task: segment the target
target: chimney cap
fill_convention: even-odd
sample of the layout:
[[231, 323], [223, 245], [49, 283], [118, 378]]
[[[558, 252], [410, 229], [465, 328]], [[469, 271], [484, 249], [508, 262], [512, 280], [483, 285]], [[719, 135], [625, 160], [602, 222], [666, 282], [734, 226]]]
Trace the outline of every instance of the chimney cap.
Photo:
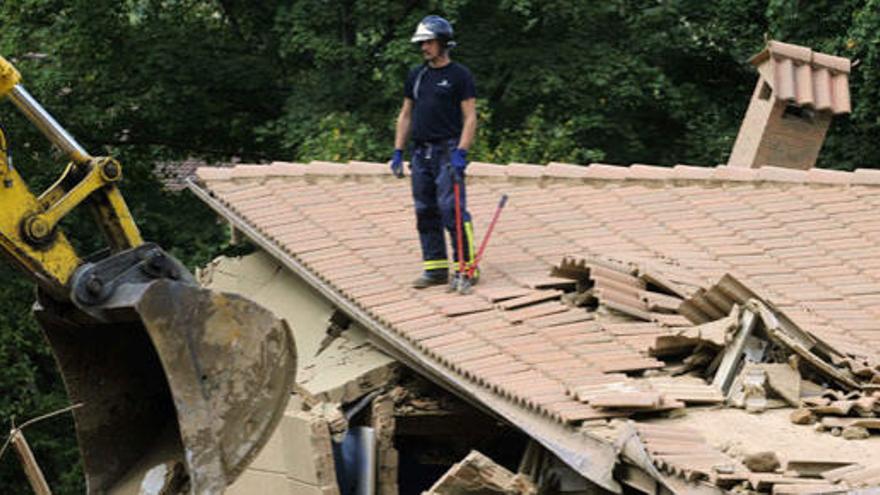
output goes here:
[[830, 111], [834, 114], [845, 114], [851, 112], [851, 107], [848, 78], [852, 65], [848, 58], [817, 52], [808, 47], [771, 40], [764, 49], [749, 60], [759, 70], [767, 84], [773, 88], [777, 99], [796, 106], [809, 107], [819, 111]]
[[786, 59], [790, 59], [799, 64], [808, 64], [815, 68], [825, 68], [835, 72], [849, 74], [851, 70], [851, 61], [847, 58], [813, 51], [810, 47], [781, 42], [776, 40], [770, 40], [764, 50], [752, 57], [749, 62], [755, 66], [759, 66], [772, 57], [777, 60]]

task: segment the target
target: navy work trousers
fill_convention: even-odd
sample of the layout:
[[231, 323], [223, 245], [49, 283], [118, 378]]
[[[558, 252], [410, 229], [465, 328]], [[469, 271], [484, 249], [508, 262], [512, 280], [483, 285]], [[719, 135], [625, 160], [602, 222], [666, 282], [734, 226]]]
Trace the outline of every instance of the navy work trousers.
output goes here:
[[[426, 272], [437, 274], [447, 273], [450, 266], [445, 245], [444, 229], [449, 232], [454, 256], [452, 267], [456, 272], [459, 268], [455, 216], [454, 174], [450, 162], [451, 151], [456, 147], [457, 140], [429, 143], [418, 143], [414, 146], [411, 161], [412, 187], [417, 223], [423, 258], [423, 267]], [[466, 207], [466, 198], [464, 180], [460, 185], [460, 195], [462, 218], [463, 249], [465, 253], [465, 270], [469, 269], [474, 260], [474, 235], [471, 217]]]

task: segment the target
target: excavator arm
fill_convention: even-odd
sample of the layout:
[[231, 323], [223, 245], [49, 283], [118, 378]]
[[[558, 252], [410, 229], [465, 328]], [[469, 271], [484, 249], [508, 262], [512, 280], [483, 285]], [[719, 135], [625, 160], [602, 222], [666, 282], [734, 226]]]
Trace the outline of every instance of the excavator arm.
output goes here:
[[54, 295], [64, 297], [73, 274], [81, 264], [81, 260], [58, 226], [61, 219], [87, 199], [114, 253], [139, 246], [144, 242], [117, 185], [122, 178], [122, 166], [110, 157], [91, 157], [20, 84], [20, 73], [4, 58], [0, 56], [0, 99], [7, 98], [54, 144], [69, 155], [72, 160], [57, 181], [38, 197], [32, 193], [10, 161], [6, 137], [0, 129], [2, 189], [0, 208], [3, 212], [0, 222], [0, 242], [5, 253], [28, 274], [34, 277], [42, 289]]
[[[7, 136], [0, 132], [0, 251], [39, 286], [35, 315], [52, 348], [71, 401], [84, 404], [74, 412], [88, 493], [220, 493], [236, 478], [267, 441], [281, 417], [290, 394], [296, 368], [294, 343], [286, 323], [255, 303], [238, 295], [217, 293], [200, 287], [184, 265], [154, 244], [144, 242], [118, 187], [122, 174], [122, 166], [110, 157], [93, 157], [23, 88], [18, 70], [0, 56], [0, 98], [9, 100], [71, 160], [57, 181], [38, 197], [32, 193], [12, 163]], [[109, 248], [82, 258], [73, 247], [58, 224], [69, 213], [83, 203], [92, 210]]]

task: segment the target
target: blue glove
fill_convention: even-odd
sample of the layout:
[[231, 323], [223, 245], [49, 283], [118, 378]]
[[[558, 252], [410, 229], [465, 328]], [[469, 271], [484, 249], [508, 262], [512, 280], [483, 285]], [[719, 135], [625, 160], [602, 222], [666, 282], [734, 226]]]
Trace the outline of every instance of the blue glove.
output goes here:
[[402, 149], [394, 149], [390, 163], [390, 167], [393, 174], [398, 178], [404, 178], [403, 161]]
[[456, 177], [456, 180], [461, 181], [464, 176], [464, 172], [468, 164], [467, 157], [467, 150], [457, 148], [451, 153], [450, 162]]

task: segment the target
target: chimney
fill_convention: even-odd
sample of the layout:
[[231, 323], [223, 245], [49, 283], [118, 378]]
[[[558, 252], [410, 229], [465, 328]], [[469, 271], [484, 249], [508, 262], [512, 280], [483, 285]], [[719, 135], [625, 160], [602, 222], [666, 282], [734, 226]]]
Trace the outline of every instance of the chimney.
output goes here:
[[755, 168], [765, 165], [805, 170], [814, 166], [833, 115], [850, 113], [851, 109], [848, 80], [851, 64], [849, 59], [816, 52], [806, 47], [774, 41], [770, 41], [765, 49], [750, 60], [759, 72], [759, 78], [733, 148], [728, 165]]

